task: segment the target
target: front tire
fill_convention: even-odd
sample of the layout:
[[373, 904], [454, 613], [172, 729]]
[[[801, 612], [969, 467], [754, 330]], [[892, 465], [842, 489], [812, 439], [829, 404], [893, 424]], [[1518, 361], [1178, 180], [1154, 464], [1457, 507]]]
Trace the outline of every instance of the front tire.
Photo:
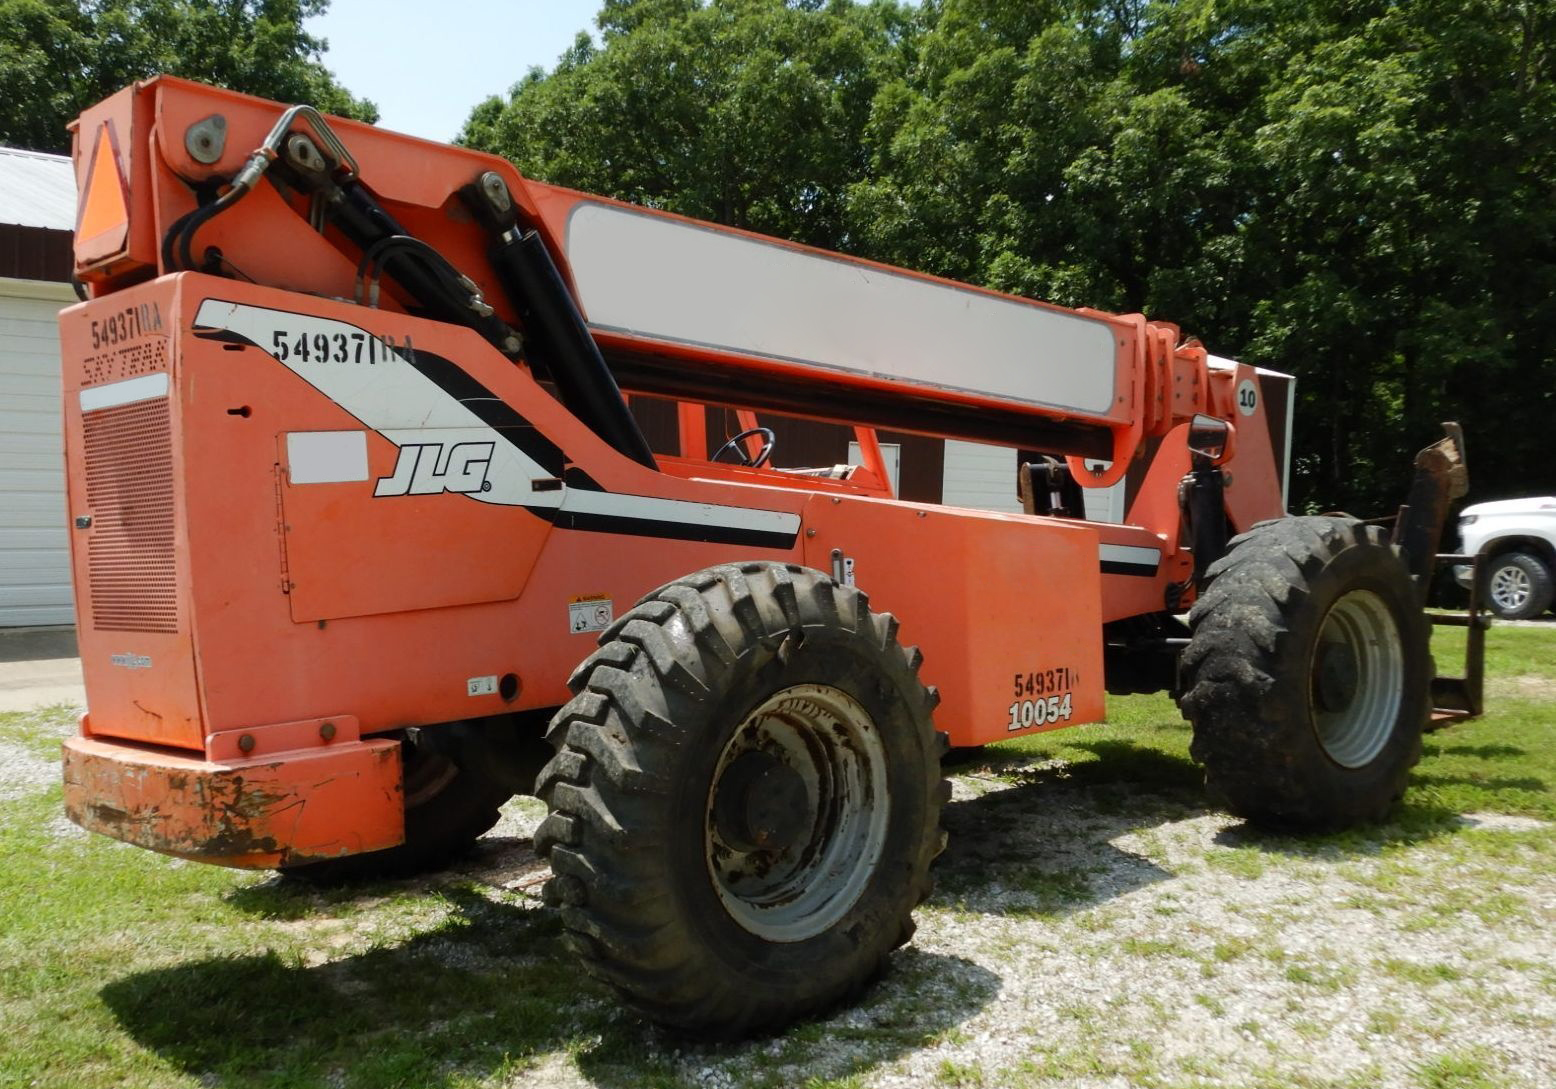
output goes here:
[[1379, 529], [1341, 517], [1298, 517], [1266, 523], [1235, 539], [1229, 553], [1209, 569], [1206, 589], [1190, 613], [1191, 640], [1180, 664], [1181, 707], [1193, 726], [1192, 754], [1204, 767], [1208, 786], [1237, 816], [1274, 827], [1338, 828], [1384, 818], [1403, 792], [1410, 768], [1420, 759], [1422, 734], [1430, 711], [1431, 663], [1428, 625], [1406, 566]]
[[912, 932], [911, 911], [930, 891], [929, 865], [943, 843], [938, 814], [947, 793], [938, 768], [940, 744], [929, 717], [936, 698], [917, 678], [918, 654], [897, 644], [895, 619], [870, 611], [863, 593], [793, 564], [749, 563], [716, 567], [661, 587], [615, 624], [569, 682], [576, 695], [555, 718], [549, 736], [558, 751], [539, 779], [539, 794], [553, 810], [536, 834], [536, 849], [554, 869], [546, 897], [560, 908], [567, 944], [581, 955], [585, 968], [650, 1019], [706, 1035], [731, 1037], [771, 1028], [826, 1008], [865, 985]]

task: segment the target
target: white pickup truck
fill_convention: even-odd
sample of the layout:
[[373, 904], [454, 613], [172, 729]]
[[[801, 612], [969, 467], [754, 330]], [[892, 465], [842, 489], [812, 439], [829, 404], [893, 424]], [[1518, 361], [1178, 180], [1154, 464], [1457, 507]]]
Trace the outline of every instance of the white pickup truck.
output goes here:
[[[1473, 504], [1465, 508], [1459, 517], [1460, 553], [1480, 556], [1488, 571], [1488, 606], [1495, 615], [1508, 619], [1526, 619], [1539, 616], [1552, 605], [1556, 581], [1556, 497], [1548, 496]], [[1467, 588], [1470, 583], [1470, 566], [1455, 567], [1456, 581]]]

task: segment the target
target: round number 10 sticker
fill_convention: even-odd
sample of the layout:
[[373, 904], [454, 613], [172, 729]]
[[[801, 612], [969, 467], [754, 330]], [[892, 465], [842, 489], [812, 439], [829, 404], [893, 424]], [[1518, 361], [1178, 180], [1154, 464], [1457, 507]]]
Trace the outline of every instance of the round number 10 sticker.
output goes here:
[[1252, 416], [1257, 409], [1259, 397], [1257, 387], [1254, 381], [1246, 378], [1236, 389], [1236, 402], [1239, 412], [1244, 416]]

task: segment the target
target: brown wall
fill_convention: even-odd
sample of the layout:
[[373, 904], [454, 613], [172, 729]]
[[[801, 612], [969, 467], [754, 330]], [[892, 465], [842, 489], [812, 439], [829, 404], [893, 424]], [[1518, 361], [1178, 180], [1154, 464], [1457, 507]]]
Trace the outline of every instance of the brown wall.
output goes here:
[[[789, 417], [767, 411], [758, 414], [758, 423], [773, 430], [775, 437], [774, 464], [787, 468], [828, 466], [847, 462], [848, 443], [854, 439], [853, 429], [844, 425]], [[902, 500], [939, 503], [942, 496], [944, 445], [940, 439], [880, 430], [880, 442], [900, 445], [899, 483]], [[676, 404], [671, 401], [636, 395], [631, 398], [631, 408], [654, 453], [680, 454]], [[735, 410], [709, 406], [706, 413], [710, 453], [740, 430]]]
[[68, 282], [73, 268], [72, 234], [68, 231], [0, 224], [0, 276], [21, 279], [57, 282]]

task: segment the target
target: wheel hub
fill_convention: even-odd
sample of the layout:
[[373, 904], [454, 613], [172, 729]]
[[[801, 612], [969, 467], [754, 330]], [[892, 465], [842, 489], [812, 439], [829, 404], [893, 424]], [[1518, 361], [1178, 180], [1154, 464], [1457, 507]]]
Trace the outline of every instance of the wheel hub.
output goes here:
[[1527, 601], [1531, 591], [1531, 583], [1527, 573], [1515, 565], [1508, 565], [1500, 568], [1494, 574], [1490, 590], [1491, 596], [1496, 605], [1505, 611], [1515, 612], [1523, 607]]
[[1356, 695], [1360, 678], [1356, 653], [1348, 643], [1337, 641], [1323, 642], [1319, 645], [1314, 681], [1315, 704], [1324, 712], [1338, 713], [1349, 707]]
[[1383, 599], [1371, 591], [1357, 589], [1343, 595], [1333, 604], [1324, 620], [1313, 654], [1310, 676], [1313, 725], [1322, 749], [1334, 762], [1346, 768], [1364, 768], [1384, 749], [1393, 733], [1404, 691], [1404, 650], [1397, 624]]
[[724, 911], [743, 929], [770, 942], [800, 942], [819, 935], [842, 920], [868, 887], [884, 849], [890, 806], [884, 743], [869, 713], [851, 695], [829, 685], [801, 684], [774, 691], [745, 717], [721, 752], [708, 791], [705, 840], [707, 870]]
[[714, 814], [715, 829], [724, 843], [740, 852], [780, 851], [792, 845], [804, 831], [809, 818], [805, 782], [800, 774], [768, 751], [750, 750], [741, 754], [726, 768], [715, 789]]

